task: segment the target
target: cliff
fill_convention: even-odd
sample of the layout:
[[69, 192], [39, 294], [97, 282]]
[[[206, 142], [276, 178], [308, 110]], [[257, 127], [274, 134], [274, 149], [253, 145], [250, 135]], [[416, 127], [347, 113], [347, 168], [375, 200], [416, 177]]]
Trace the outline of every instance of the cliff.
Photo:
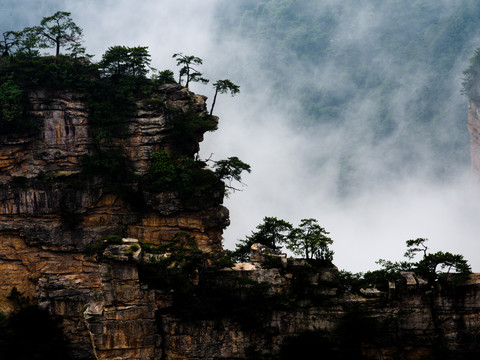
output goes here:
[[[107, 129], [94, 124], [91, 105], [81, 92], [39, 87], [30, 88], [27, 93], [31, 108], [28, 114], [39, 123], [38, 130], [24, 135], [4, 134], [0, 139], [0, 310], [6, 314], [22, 312], [28, 304], [37, 305], [57, 320], [74, 359], [266, 359], [307, 358], [313, 350], [326, 358], [417, 359], [424, 355], [439, 358], [439, 353], [461, 359], [479, 353], [480, 319], [480, 280], [477, 275], [455, 282], [449, 281], [431, 289], [412, 273], [404, 273], [401, 281], [374, 287], [354, 289], [343, 281], [336, 268], [322, 269], [300, 260], [287, 260], [285, 256], [268, 254], [268, 249], [258, 250], [250, 256], [253, 262], [233, 265], [222, 259], [222, 231], [228, 224], [228, 211], [222, 205], [224, 187], [207, 169], [188, 167], [205, 131], [216, 128], [217, 117], [208, 116], [204, 98], [176, 84], [162, 85], [135, 100], [135, 111], [125, 117], [107, 140], [98, 135]], [[172, 168], [168, 162], [159, 164], [160, 180], [151, 175], [153, 154], [177, 156], [185, 178], [188, 173], [195, 181], [187, 191], [164, 179]], [[200, 125], [185, 126], [198, 119]]]
[[[105, 180], [105, 174], [84, 175], [85, 157], [94, 153], [96, 146], [89, 123], [89, 110], [82, 94], [64, 90], [35, 89], [28, 92], [32, 115], [40, 121], [39, 132], [30, 136], [6, 135], [1, 137], [0, 163], [0, 310], [7, 314], [14, 310], [14, 304], [8, 298], [13, 288], [61, 319], [66, 335], [85, 358], [153, 358], [158, 344], [158, 336], [155, 324], [155, 294], [139, 284], [135, 265], [128, 263], [116, 263], [97, 261], [84, 255], [85, 250], [103, 236], [115, 235], [154, 245], [166, 244], [179, 232], [190, 235], [200, 251], [216, 253], [221, 251], [222, 230], [228, 225], [228, 210], [222, 206], [223, 188], [218, 186], [208, 193], [208, 200], [198, 205], [189, 205], [174, 191], [153, 192], [142, 188], [142, 181], [148, 174], [152, 153], [164, 150], [171, 151], [172, 118], [190, 112], [207, 118], [205, 97], [196, 95], [178, 85], [165, 85], [155, 90], [148, 98], [137, 100], [135, 116], [124, 120], [122, 134], [101, 145], [101, 152], [109, 148], [122, 153], [126, 159], [122, 172], [131, 172], [131, 179], [118, 191], [115, 181]], [[200, 131], [188, 139], [193, 150], [197, 148], [204, 132]], [[207, 117], [209, 121], [216, 127], [216, 117]]]

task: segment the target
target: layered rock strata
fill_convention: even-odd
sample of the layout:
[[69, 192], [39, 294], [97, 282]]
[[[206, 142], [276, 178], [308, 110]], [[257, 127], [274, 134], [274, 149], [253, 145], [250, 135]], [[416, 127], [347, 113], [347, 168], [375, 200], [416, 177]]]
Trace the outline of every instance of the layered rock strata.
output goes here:
[[[402, 281], [379, 290], [375, 288], [353, 290], [343, 283], [336, 269], [314, 269], [306, 262], [291, 260], [257, 246], [249, 263], [214, 268], [208, 259], [194, 253], [195, 266], [178, 278], [186, 283], [175, 283], [172, 271], [187, 260], [175, 259], [166, 268], [159, 265], [172, 254], [152, 252], [145, 243], [164, 245], [180, 232], [189, 235], [203, 253], [222, 255], [221, 234], [228, 222], [228, 212], [221, 204], [223, 194], [211, 194], [211, 200], [202, 206], [185, 206], [178, 194], [171, 192], [157, 193], [140, 188], [140, 179], [148, 175], [151, 155], [156, 151], [169, 150], [174, 146], [168, 136], [174, 114], [194, 113], [207, 117], [205, 99], [177, 85], [166, 85], [155, 91], [154, 98], [137, 101], [137, 114], [125, 120], [125, 134], [112, 140], [111, 147], [120, 151], [127, 159], [135, 180], [125, 185], [143, 202], [141, 208], [105, 184], [100, 176], [82, 177], [82, 156], [92, 154], [93, 142], [88, 109], [80, 93], [38, 90], [29, 93], [34, 113], [42, 123], [40, 132], [37, 136], [1, 138], [0, 154], [0, 311], [9, 314], [17, 309], [10, 295], [13, 289], [58, 319], [75, 359], [160, 359], [216, 359], [246, 359], [305, 358], [312, 348], [326, 358], [410, 359], [435, 358], [441, 350], [452, 359], [467, 359], [480, 353], [480, 279], [478, 274], [447, 286], [431, 288], [413, 273], [404, 273]], [[124, 238], [121, 244], [103, 244], [96, 252], [86, 255], [85, 248], [103, 235], [119, 235]], [[473, 145], [479, 146], [477, 109], [471, 104], [470, 121]], [[145, 275], [145, 268], [158, 266], [154, 280]], [[203, 134], [198, 133], [190, 147], [195, 151]]]
[[[39, 304], [61, 320], [67, 337], [72, 343], [78, 358], [123, 359], [143, 359], [158, 358], [158, 334], [155, 324], [155, 294], [139, 284], [136, 265], [111, 261], [100, 262], [84, 257], [85, 247], [104, 235], [118, 235], [154, 244], [162, 244], [171, 240], [176, 233], [181, 232], [191, 236], [201, 251], [216, 253], [221, 250], [222, 233], [228, 222], [228, 210], [221, 205], [223, 194], [196, 209], [185, 207], [175, 192], [152, 193], [140, 190], [136, 180], [126, 186], [146, 204], [140, 209], [104, 184], [100, 176], [82, 177], [82, 156], [91, 154], [94, 143], [89, 122], [89, 110], [81, 93], [38, 89], [28, 92], [33, 114], [41, 122], [39, 134], [30, 136], [3, 136], [0, 140], [0, 276], [0, 310], [7, 314], [14, 310], [14, 305], [8, 296], [14, 288], [31, 301]], [[151, 155], [157, 151], [168, 150], [171, 145], [168, 139], [172, 115], [188, 112], [207, 117], [205, 97], [194, 94], [178, 85], [165, 85], [154, 92], [153, 99], [138, 100], [136, 115], [124, 121], [124, 135], [112, 139], [109, 146], [122, 152], [127, 159], [135, 179], [142, 179], [149, 171]], [[199, 132], [192, 141], [192, 147], [197, 149], [203, 134]], [[217, 122], [216, 117], [209, 117], [209, 121]]]

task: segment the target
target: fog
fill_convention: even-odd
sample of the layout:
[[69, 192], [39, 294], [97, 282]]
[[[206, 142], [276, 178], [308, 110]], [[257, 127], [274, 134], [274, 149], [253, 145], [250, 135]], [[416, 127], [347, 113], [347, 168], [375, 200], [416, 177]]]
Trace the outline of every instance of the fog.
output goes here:
[[[83, 29], [86, 49], [97, 60], [112, 45], [149, 46], [154, 68], [176, 70], [172, 54], [179, 52], [199, 56], [205, 61], [201, 69], [210, 80], [229, 78], [241, 86], [241, 93], [233, 98], [227, 95], [219, 96], [214, 112], [220, 117], [219, 130], [206, 135], [201, 147], [201, 157], [219, 159], [236, 156], [251, 165], [253, 173], [243, 175], [244, 187], [227, 198], [224, 205], [230, 209], [231, 224], [224, 234], [224, 247], [234, 248], [236, 241], [250, 234], [265, 216], [276, 216], [297, 225], [302, 218], [316, 218], [333, 239], [334, 262], [339, 268], [357, 272], [375, 269], [377, 259], [401, 260], [407, 239], [427, 237], [432, 251], [440, 250], [463, 254], [475, 271], [480, 271], [479, 245], [480, 223], [477, 218], [480, 208], [479, 194], [472, 188], [468, 161], [445, 165], [451, 174], [440, 182], [434, 177], [435, 168], [440, 162], [431, 141], [421, 132], [412, 131], [409, 113], [427, 79], [440, 75], [421, 68], [405, 70], [392, 54], [376, 47], [377, 38], [389, 25], [394, 10], [381, 5], [375, 7], [364, 5], [347, 9], [335, 28], [332, 40], [341, 48], [356, 44], [376, 52], [364, 51], [358, 61], [376, 64], [380, 76], [395, 79], [396, 86], [388, 100], [395, 126], [392, 135], [374, 142], [371, 119], [382, 94], [356, 89], [348, 74], [331, 62], [310, 65], [289, 77], [282, 86], [296, 88], [310, 82], [313, 87], [352, 97], [337, 123], [326, 122], [314, 127], [295, 126], [302, 109], [296, 99], [285, 97], [278, 99], [268, 76], [258, 64], [269, 56], [254, 40], [232, 35], [219, 34], [216, 25], [220, 0], [106, 1], [36, 1], [34, 10], [28, 0], [6, 0], [0, 7], [2, 30], [15, 30], [38, 24], [42, 17], [52, 15], [56, 10], [70, 11], [75, 22]], [[464, 150], [468, 152], [468, 137], [466, 131], [466, 100], [460, 94], [462, 72], [468, 64], [468, 58], [480, 44], [479, 38], [472, 35], [470, 48], [459, 54], [451, 76], [445, 79], [451, 86], [451, 95], [440, 111], [445, 119], [430, 136], [439, 143], [456, 135], [465, 142]], [[435, 8], [440, 18], [453, 12], [456, 1], [438, 1]], [[212, 99], [213, 87], [194, 84], [191, 89]], [[342, 179], [345, 157], [354, 166], [351, 179]], [[300, 59], [291, 59], [284, 70], [301, 68]], [[339, 181], [347, 181], [347, 194], [339, 193]], [[463, 119], [454, 118], [459, 108], [465, 108]], [[328, 1], [319, 2], [318, 11], [324, 11]]]

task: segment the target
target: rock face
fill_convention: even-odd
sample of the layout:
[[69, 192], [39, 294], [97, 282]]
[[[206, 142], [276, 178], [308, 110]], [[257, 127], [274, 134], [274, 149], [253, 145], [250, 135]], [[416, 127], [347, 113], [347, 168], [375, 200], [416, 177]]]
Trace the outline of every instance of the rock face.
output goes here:
[[[203, 204], [186, 205], [176, 192], [155, 192], [142, 186], [142, 179], [148, 176], [151, 156], [154, 152], [173, 149], [170, 136], [172, 117], [188, 113], [207, 116], [205, 99], [177, 85], [166, 85], [155, 91], [154, 98], [138, 100], [136, 115], [125, 120], [125, 132], [104, 146], [119, 149], [126, 158], [134, 177], [120, 192], [97, 176], [83, 177], [83, 156], [91, 154], [95, 146], [89, 121], [89, 110], [80, 94], [66, 91], [36, 90], [29, 93], [34, 113], [42, 123], [39, 135], [26, 137], [2, 137], [0, 150], [0, 311], [9, 314], [17, 307], [11, 296], [13, 288], [58, 319], [75, 359], [197, 359], [248, 359], [305, 358], [310, 350], [320, 351], [325, 358], [417, 359], [423, 356], [435, 356], [438, 349], [451, 352], [450, 358], [466, 358], [479, 353], [480, 319], [480, 277], [474, 274], [467, 280], [435, 292], [412, 274], [405, 274], [403, 283], [380, 290], [373, 288], [354, 291], [342, 285], [337, 269], [313, 269], [304, 261], [294, 261], [257, 246], [250, 262], [229, 267], [211, 267], [211, 256], [222, 256], [221, 235], [228, 222], [228, 211], [221, 205], [223, 193], [208, 193]], [[187, 259], [174, 258], [167, 247], [163, 253], [155, 253], [146, 244], [165, 245], [179, 233], [188, 235], [203, 254], [194, 253]], [[98, 237], [116, 235], [123, 237], [122, 243], [102, 243], [94, 252], [85, 252], [86, 247], [95, 245]], [[190, 147], [195, 152], [203, 135], [201, 131], [196, 133]], [[471, 132], [477, 120], [473, 106], [471, 112]]]
[[[64, 250], [82, 250], [84, 246], [100, 235], [118, 234], [136, 238], [142, 241], [156, 243], [163, 240], [170, 240], [177, 231], [185, 231], [191, 233], [200, 249], [206, 251], [217, 251], [221, 249], [221, 234], [228, 221], [228, 211], [220, 205], [221, 197], [216, 200], [216, 205], [204, 211], [193, 211], [183, 208], [175, 194], [169, 193], [152, 194], [138, 191], [133, 196], [146, 197], [145, 202], [152, 201], [151, 197], [160, 197], [161, 210], [150, 207], [136, 211], [120, 197], [98, 182], [95, 177], [85, 180], [78, 186], [71, 185], [81, 171], [82, 155], [89, 154], [93, 144], [88, 123], [88, 111], [79, 93], [35, 91], [30, 94], [33, 105], [33, 113], [44, 121], [39, 137], [3, 139], [0, 151], [0, 179], [2, 186], [0, 190], [0, 231], [16, 232], [39, 244]], [[148, 171], [150, 158], [153, 153], [168, 148], [168, 117], [165, 113], [165, 107], [148, 106], [140, 101], [137, 105], [137, 116], [126, 121], [127, 133], [124, 137], [115, 139], [116, 146], [124, 152], [136, 177], [143, 177]], [[176, 85], [165, 85], [157, 94], [168, 109], [177, 109], [182, 112], [193, 111], [200, 114], [206, 114], [205, 98], [194, 94]], [[73, 221], [77, 223], [74, 230], [68, 228]], [[134, 191], [139, 184], [128, 184]]]
[[[145, 207], [139, 209], [110, 189], [97, 177], [85, 178], [81, 176], [83, 155], [90, 154], [94, 145], [88, 119], [89, 110], [80, 93], [39, 89], [29, 93], [33, 115], [42, 121], [38, 135], [26, 137], [3, 136], [0, 140], [0, 279], [0, 311], [10, 313], [15, 306], [7, 298], [13, 287], [63, 321], [66, 337], [72, 341], [77, 358], [126, 359], [149, 359], [158, 358], [159, 335], [155, 325], [155, 294], [139, 284], [137, 267], [130, 263], [110, 261], [101, 262], [88, 259], [83, 255], [85, 247], [103, 235], [118, 235], [153, 244], [161, 244], [171, 240], [177, 232], [189, 233], [201, 251], [216, 253], [220, 252], [223, 229], [228, 225], [228, 210], [221, 205], [223, 194], [204, 206], [194, 209], [185, 207], [175, 193], [149, 193], [138, 188], [138, 181], [127, 184], [135, 196], [144, 197]], [[201, 116], [207, 116], [205, 98], [192, 93], [178, 85], [164, 85], [155, 92], [155, 101], [139, 100], [137, 104], [137, 115], [125, 121], [126, 133], [114, 139], [114, 145], [124, 153], [137, 180], [148, 174], [151, 155], [156, 151], [169, 150], [169, 123], [174, 113], [192, 112]], [[153, 197], [160, 200], [158, 206], [148, 206]], [[201, 132], [191, 145], [198, 149]], [[217, 122], [216, 117], [209, 117], [210, 121]]]

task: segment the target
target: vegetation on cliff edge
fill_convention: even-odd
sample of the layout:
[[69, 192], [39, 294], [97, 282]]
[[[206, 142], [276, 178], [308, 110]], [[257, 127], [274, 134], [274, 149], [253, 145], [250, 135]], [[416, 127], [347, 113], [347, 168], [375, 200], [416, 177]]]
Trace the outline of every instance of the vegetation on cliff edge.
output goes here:
[[[155, 98], [158, 86], [175, 83], [172, 71], [166, 70], [158, 72], [150, 66], [151, 58], [147, 47], [110, 46], [104, 54], [100, 62], [94, 64], [82, 45], [82, 29], [74, 23], [69, 12], [59, 12], [44, 18], [39, 26], [26, 28], [21, 31], [6, 31], [0, 44], [3, 55], [0, 59], [0, 135], [19, 135], [34, 134], [41, 128], [39, 120], [31, 115], [28, 94], [31, 90], [40, 89], [55, 91], [75, 91], [82, 95], [90, 110], [88, 119], [93, 141], [91, 151], [81, 157], [83, 179], [101, 178], [108, 191], [113, 191], [122, 196], [130, 194], [132, 190], [127, 185], [137, 181], [150, 192], [176, 191], [187, 207], [207, 205], [209, 197], [219, 202], [225, 190], [238, 190], [231, 186], [231, 180], [241, 182], [241, 172], [250, 171], [250, 167], [235, 157], [214, 162], [214, 171], [209, 169], [206, 162], [194, 158], [204, 132], [216, 130], [218, 119], [207, 112], [170, 108], [162, 101]], [[175, 175], [171, 178], [161, 171], [160, 151], [152, 155], [150, 173], [142, 179], [137, 179], [133, 176], [132, 167], [117, 140], [126, 136], [126, 121], [136, 115], [138, 100], [145, 100], [159, 112], [163, 113], [167, 121], [166, 140], [163, 152], [169, 157], [170, 165], [175, 168]], [[175, 55], [180, 68], [180, 83], [186, 77], [186, 88], [191, 81], [209, 82], [193, 67], [203, 63], [197, 56], [187, 56], [180, 53]], [[218, 93], [230, 91], [232, 95], [239, 92], [239, 87], [227, 80], [215, 82]], [[40, 56], [40, 49], [55, 48], [55, 56]], [[153, 74], [151, 78], [147, 77], [149, 71]]]

